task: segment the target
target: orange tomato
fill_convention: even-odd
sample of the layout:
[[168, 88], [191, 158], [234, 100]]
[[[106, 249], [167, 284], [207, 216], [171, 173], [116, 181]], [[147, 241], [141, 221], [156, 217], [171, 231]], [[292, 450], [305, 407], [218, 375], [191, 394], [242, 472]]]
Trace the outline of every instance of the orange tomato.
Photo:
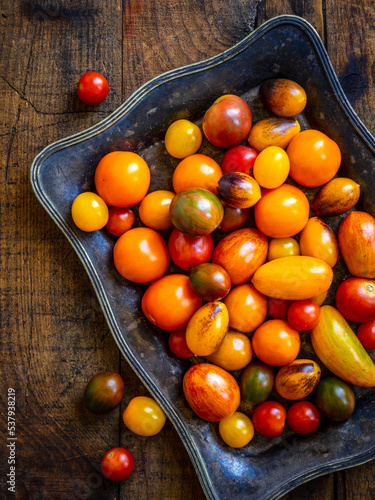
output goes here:
[[293, 238], [274, 238], [269, 242], [268, 259], [270, 261], [279, 258], [296, 255], [300, 255], [300, 248], [298, 242]]
[[316, 187], [328, 183], [335, 175], [340, 167], [341, 159], [341, 153], [339, 147], [336, 142], [323, 133], [317, 130], [310, 129], [301, 132], [293, 138], [288, 146], [287, 151], [290, 162], [290, 175], [295, 181], [304, 186], [309, 187]]
[[191, 289], [188, 276], [177, 274], [171, 274], [162, 277], [150, 285], [143, 296], [141, 306], [143, 312], [148, 320], [156, 326], [167, 331], [174, 331], [186, 326], [192, 316], [202, 305], [202, 301]]
[[228, 371], [234, 371], [242, 369], [249, 364], [252, 358], [252, 351], [250, 339], [242, 333], [233, 330], [229, 330], [219, 347], [215, 352], [206, 357], [208, 361]]
[[127, 151], [115, 151], [104, 156], [97, 166], [95, 173], [95, 186], [98, 193], [109, 206], [124, 207], [130, 207], [135, 205], [140, 202], [147, 193], [150, 183], [150, 171], [148, 165], [138, 154]]
[[295, 235], [301, 231], [307, 223], [309, 215], [309, 203], [305, 194], [297, 187], [287, 184], [283, 184], [277, 188], [270, 190], [262, 189], [262, 196], [254, 208], [255, 219], [256, 225], [263, 234], [272, 238], [286, 238]]
[[151, 282], [161, 277], [167, 271], [169, 264], [169, 255], [167, 247], [161, 235], [151, 228], [146, 228], [140, 227], [131, 229], [123, 234], [117, 241], [115, 245], [113, 254], [115, 267], [121, 275], [130, 281], [137, 283], [146, 283]]
[[253, 332], [256, 328], [262, 324], [266, 316], [268, 307], [267, 299], [264, 295], [257, 291], [253, 285], [249, 284], [243, 284], [232, 288], [232, 289], [223, 301], [227, 307], [229, 315], [229, 327], [241, 332], [248, 333]]
[[212, 158], [203, 154], [194, 154], [183, 159], [177, 166], [172, 176], [173, 188], [176, 193], [191, 188], [204, 188], [216, 194], [218, 181], [222, 176], [222, 171], [220, 165]]
[[284, 183], [288, 176], [290, 167], [290, 164], [288, 156], [283, 148], [276, 146], [269, 146], [261, 151], [255, 160], [253, 168], [253, 176], [260, 186], [269, 189], [274, 189]]
[[299, 332], [286, 321], [279, 319], [271, 319], [259, 326], [252, 337], [252, 344], [254, 352], [259, 359], [265, 363], [274, 366], [283, 366], [292, 362], [297, 356], [300, 350], [300, 337]]
[[305, 256], [309, 256], [318, 258], [326, 262], [330, 267], [334, 267], [337, 262], [339, 255], [339, 247], [336, 235], [335, 234], [328, 224], [318, 217], [311, 217], [308, 221], [301, 233], [299, 242], [300, 246], [301, 254]]
[[170, 205], [175, 193], [167, 190], [157, 190], [146, 195], [141, 202], [139, 208], [139, 215], [142, 222], [147, 226], [158, 231], [161, 231], [171, 229], [173, 225], [170, 218], [169, 211]]

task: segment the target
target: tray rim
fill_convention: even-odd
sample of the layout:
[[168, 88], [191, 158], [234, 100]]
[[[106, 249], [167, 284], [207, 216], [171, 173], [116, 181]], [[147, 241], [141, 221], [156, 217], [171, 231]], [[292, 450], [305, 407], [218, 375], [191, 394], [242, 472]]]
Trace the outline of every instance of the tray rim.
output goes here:
[[[161, 404], [179, 435], [191, 459], [206, 497], [210, 500], [216, 500], [215, 491], [199, 451], [184, 424], [174, 409], [134, 356], [120, 332], [120, 328], [111, 311], [111, 307], [100, 279], [85, 249], [76, 235], [72, 233], [62, 217], [50, 201], [39, 181], [39, 174], [45, 161], [55, 153], [101, 133], [111, 127], [141, 100], [159, 86], [178, 78], [203, 71], [221, 64], [245, 50], [267, 32], [281, 25], [292, 24], [303, 31], [316, 51], [318, 59], [324, 69], [325, 75], [339, 105], [360, 137], [375, 154], [375, 139], [357, 115], [345, 95], [321, 38], [313, 26], [304, 18], [294, 15], [284, 14], [272, 18], [266, 21], [233, 46], [218, 54], [198, 62], [176, 68], [156, 76], [139, 87], [127, 100], [108, 116], [99, 122], [81, 131], [47, 145], [34, 159], [30, 168], [30, 182], [35, 195], [43, 207], [72, 245], [87, 272], [112, 335], [120, 351], [142, 382]], [[375, 458], [375, 448], [362, 454], [329, 463], [315, 468], [292, 478], [263, 499], [276, 500], [298, 486], [324, 474], [345, 469], [369, 462]]]

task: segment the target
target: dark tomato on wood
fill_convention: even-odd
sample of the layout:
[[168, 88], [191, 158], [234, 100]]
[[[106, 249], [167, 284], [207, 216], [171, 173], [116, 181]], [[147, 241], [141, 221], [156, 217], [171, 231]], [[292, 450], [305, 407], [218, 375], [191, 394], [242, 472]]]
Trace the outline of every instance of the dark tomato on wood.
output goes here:
[[373, 320], [375, 319], [375, 281], [371, 279], [354, 277], [344, 280], [338, 287], [335, 298], [337, 308], [347, 320], [361, 323]]
[[193, 236], [183, 233], [173, 228], [168, 241], [168, 251], [173, 262], [183, 270], [188, 271], [195, 266], [210, 261], [214, 247], [213, 239], [211, 235]]
[[135, 464], [133, 455], [130, 451], [125, 448], [121, 447], [114, 447], [107, 452], [103, 457], [101, 463], [101, 469], [105, 477], [114, 481], [120, 481], [128, 478], [133, 473]]
[[108, 94], [109, 88], [108, 81], [104, 76], [97, 72], [88, 72], [81, 76], [79, 81], [77, 90], [80, 100], [86, 104], [91, 105], [95, 105], [99, 104], [104, 101]]
[[112, 371], [104, 371], [98, 373], [92, 377], [86, 386], [84, 394], [84, 402], [87, 409], [96, 414], [102, 414], [111, 411], [119, 405], [124, 395], [124, 381], [120, 374]]
[[295, 432], [299, 434], [308, 434], [314, 432], [318, 427], [320, 423], [321, 419], [319, 411], [315, 405], [307, 401], [298, 401], [291, 406], [287, 412], [287, 422], [290, 428]]
[[275, 437], [280, 435], [284, 431], [286, 418], [286, 411], [283, 405], [274, 401], [269, 400], [262, 403], [254, 409], [252, 419], [255, 430], [264, 437]]

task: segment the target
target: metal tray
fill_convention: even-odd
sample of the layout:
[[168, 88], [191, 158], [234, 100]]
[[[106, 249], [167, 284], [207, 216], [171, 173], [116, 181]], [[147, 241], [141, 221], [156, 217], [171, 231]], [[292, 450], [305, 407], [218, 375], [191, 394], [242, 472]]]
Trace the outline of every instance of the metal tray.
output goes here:
[[[112, 150], [130, 150], [139, 153], [149, 164], [151, 171], [151, 189], [171, 189], [171, 175], [178, 162], [169, 156], [165, 149], [164, 138], [167, 127], [177, 118], [186, 118], [200, 124], [205, 110], [222, 93], [235, 93], [247, 100], [253, 112], [254, 122], [267, 115], [258, 95], [259, 84], [267, 78], [284, 77], [298, 81], [307, 91], [308, 105], [299, 119], [303, 128], [318, 128], [337, 142], [341, 148], [343, 160], [339, 173], [353, 178], [361, 184], [361, 208], [375, 215], [374, 198], [375, 140], [361, 122], [346, 99], [321, 41], [312, 26], [300, 17], [280, 16], [265, 23], [232, 48], [210, 59], [165, 73], [146, 83], [109, 117], [89, 129], [49, 145], [35, 159], [31, 167], [31, 184], [38, 199], [72, 244], [89, 276], [113, 336], [122, 354], [164, 409], [180, 436], [187, 449], [208, 499], [276, 499], [303, 482], [323, 474], [369, 461], [375, 457], [375, 390], [355, 388], [357, 399], [355, 412], [348, 421], [338, 424], [323, 420], [318, 431], [308, 436], [298, 436], [287, 430], [278, 438], [268, 439], [258, 435], [244, 448], [232, 449], [225, 445], [219, 436], [217, 425], [198, 419], [188, 406], [182, 393], [182, 378], [192, 361], [175, 358], [168, 349], [167, 336], [155, 328], [143, 317], [140, 306], [141, 298], [146, 286], [129, 283], [115, 271], [112, 260], [112, 251], [116, 239], [105, 230], [87, 234], [76, 228], [71, 218], [70, 211], [73, 200], [81, 192], [94, 189], [94, 171], [101, 158]], [[204, 141], [200, 151], [221, 160], [223, 152], [214, 148]], [[300, 357], [314, 355], [305, 335]], [[337, 275], [341, 280], [347, 271], [342, 265]]]

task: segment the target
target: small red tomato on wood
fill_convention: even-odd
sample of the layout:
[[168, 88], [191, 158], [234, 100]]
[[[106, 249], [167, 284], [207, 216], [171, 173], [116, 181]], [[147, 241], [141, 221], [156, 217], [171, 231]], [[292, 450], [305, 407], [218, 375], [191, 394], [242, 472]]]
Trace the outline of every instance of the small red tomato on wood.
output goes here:
[[375, 319], [375, 281], [371, 279], [354, 277], [344, 280], [338, 287], [335, 298], [337, 308], [347, 320], [361, 323], [373, 320]]
[[114, 481], [120, 481], [128, 478], [133, 473], [135, 464], [134, 462], [134, 458], [131, 452], [125, 448], [121, 447], [115, 447], [106, 452], [101, 461], [101, 469], [105, 477]]
[[81, 76], [79, 81], [77, 90], [80, 100], [86, 104], [91, 105], [95, 105], [99, 104], [104, 101], [108, 94], [109, 88], [108, 81], [104, 76], [97, 72], [88, 72]]

